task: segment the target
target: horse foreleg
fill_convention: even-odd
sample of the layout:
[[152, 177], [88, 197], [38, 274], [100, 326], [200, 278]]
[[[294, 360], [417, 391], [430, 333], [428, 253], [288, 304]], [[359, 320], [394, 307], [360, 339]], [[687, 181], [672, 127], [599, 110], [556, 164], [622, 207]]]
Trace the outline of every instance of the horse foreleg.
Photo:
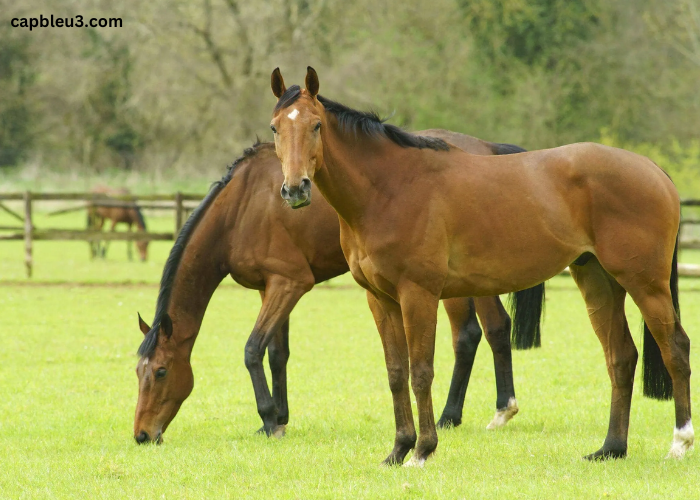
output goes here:
[[368, 303], [376, 324], [381, 339], [385, 357], [390, 389], [392, 393], [396, 430], [394, 448], [383, 463], [387, 465], [400, 465], [409, 451], [414, 448], [417, 438], [413, 419], [409, 389], [409, 359], [408, 350], [401, 312], [399, 305], [389, 299], [380, 299], [368, 290], [367, 295]]
[[267, 281], [262, 307], [260, 311], [254, 328], [245, 346], [245, 364], [250, 374], [256, 399], [258, 413], [263, 421], [263, 431], [269, 436], [281, 437], [284, 433], [284, 426], [278, 425], [278, 410], [269, 389], [262, 364], [265, 350], [275, 334], [280, 330], [298, 301], [313, 285], [313, 278], [306, 282], [292, 281], [285, 278], [275, 276]]
[[[106, 240], [102, 249], [102, 257], [106, 259], [107, 252], [110, 242], [110, 240]], [[113, 233], [115, 232], [115, 228], [117, 223], [116, 221], [112, 220], [111, 225], [110, 232]]]
[[[133, 256], [132, 251], [133, 241], [131, 240], [127, 240], [127, 256], [129, 261], [133, 261]], [[132, 231], [132, 224], [128, 222], [127, 232], [130, 234]]]
[[477, 319], [473, 300], [469, 298], [455, 298], [442, 301], [450, 321], [452, 333], [452, 342], [455, 359], [452, 378], [447, 400], [441, 416], [437, 424], [437, 428], [455, 427], [461, 424], [464, 401], [477, 349], [482, 336], [482, 332]]
[[[91, 228], [92, 229], [97, 232], [101, 232], [104, 224], [104, 218], [100, 216], [95, 213], [92, 222], [93, 224]], [[101, 240], [94, 240], [91, 244], [91, 250], [93, 257], [102, 257], [101, 252]]]
[[510, 341], [511, 327], [511, 320], [497, 295], [492, 297], [483, 297], [474, 299], [477, 313], [483, 326], [485, 335], [493, 353], [495, 374], [497, 392], [496, 413], [492, 421], [488, 424], [487, 429], [495, 429], [503, 426], [519, 412], [514, 390], [511, 345]]
[[398, 290], [404, 328], [409, 351], [411, 378], [411, 385], [416, 398], [419, 420], [419, 435], [414, 454], [406, 466], [423, 466], [426, 460], [436, 449], [438, 442], [438, 438], [435, 425], [431, 391], [432, 382], [434, 377], [434, 360], [435, 338], [439, 297], [430, 291], [413, 282], [404, 282]]
[[289, 412], [287, 394], [287, 374], [286, 367], [290, 355], [289, 342], [289, 318], [287, 318], [272, 339], [268, 346], [269, 362], [272, 380], [272, 396], [278, 411], [277, 420], [278, 425], [287, 425], [289, 418]]

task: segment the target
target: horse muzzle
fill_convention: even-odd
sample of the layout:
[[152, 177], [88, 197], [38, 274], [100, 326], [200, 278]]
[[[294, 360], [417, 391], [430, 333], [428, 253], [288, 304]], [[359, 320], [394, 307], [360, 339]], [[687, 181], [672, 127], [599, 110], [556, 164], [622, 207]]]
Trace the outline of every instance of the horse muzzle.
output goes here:
[[311, 203], [311, 180], [305, 176], [298, 185], [290, 187], [284, 182], [280, 191], [282, 198], [288, 203], [291, 208], [296, 209], [304, 207]]
[[138, 444], [144, 444], [149, 443], [162, 444], [162, 431], [158, 431], [153, 439], [146, 431], [141, 431], [140, 433], [134, 436], [135, 439]]

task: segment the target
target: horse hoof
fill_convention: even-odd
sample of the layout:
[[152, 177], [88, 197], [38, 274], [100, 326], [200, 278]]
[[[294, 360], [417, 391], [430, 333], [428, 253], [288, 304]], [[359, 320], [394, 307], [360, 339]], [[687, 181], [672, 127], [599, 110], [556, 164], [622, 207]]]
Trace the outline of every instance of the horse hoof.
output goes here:
[[617, 450], [611, 449], [606, 449], [604, 447], [594, 453], [584, 456], [583, 459], [590, 461], [603, 461], [611, 459], [619, 459], [626, 458], [627, 453], [627, 449], [621, 449]]
[[516, 399], [513, 397], [511, 397], [508, 402], [506, 408], [497, 411], [491, 422], [487, 425], [486, 429], [491, 430], [499, 428], [504, 426], [517, 414], [519, 410]]
[[457, 420], [447, 417], [442, 416], [435, 426], [439, 429], [448, 429], [457, 427], [461, 424], [461, 420]]
[[269, 437], [273, 437], [279, 439], [283, 437], [286, 433], [286, 425], [278, 425], [271, 430], [267, 430], [264, 426], [257, 430], [255, 434], [264, 434]]
[[423, 468], [426, 461], [426, 459], [424, 458], [419, 458], [414, 454], [409, 460], [409, 461], [404, 464], [403, 463], [403, 467], [410, 467]]
[[677, 459], [683, 458], [686, 452], [692, 449], [694, 444], [694, 432], [692, 423], [690, 420], [680, 429], [674, 429], [674, 436], [672, 446], [666, 458], [668, 459], [672, 458]]
[[286, 432], [286, 425], [279, 425], [271, 432], [271, 437], [273, 437], [277, 439], [280, 439], [285, 436]]

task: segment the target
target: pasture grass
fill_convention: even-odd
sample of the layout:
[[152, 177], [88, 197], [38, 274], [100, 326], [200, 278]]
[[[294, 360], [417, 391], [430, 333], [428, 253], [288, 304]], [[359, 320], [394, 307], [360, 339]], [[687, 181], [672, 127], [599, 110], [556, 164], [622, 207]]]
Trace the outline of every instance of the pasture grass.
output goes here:
[[[485, 340], [479, 350], [460, 428], [439, 431], [440, 447], [422, 470], [379, 466], [393, 445], [393, 413], [381, 346], [362, 290], [346, 275], [305, 295], [292, 317], [289, 374], [290, 424], [285, 438], [276, 441], [253, 433], [260, 426], [249, 377], [243, 363], [243, 347], [259, 309], [259, 294], [226, 282], [213, 297], [192, 357], [196, 387], [167, 432], [162, 446], [137, 446], [131, 437], [137, 388], [135, 352], [141, 340], [135, 312], [152, 319], [160, 274], [170, 243], [153, 244], [150, 264], [126, 262], [124, 243], [114, 243], [108, 260], [89, 261], [85, 243], [36, 242], [36, 286], [24, 286], [21, 244], [2, 242], [0, 252], [0, 498], [527, 498], [700, 498], [698, 457], [692, 452], [682, 461], [663, 460], [672, 440], [673, 404], [642, 398], [639, 366], [633, 403], [628, 459], [593, 464], [580, 459], [601, 445], [607, 429], [610, 388], [601, 348], [589, 325], [582, 300], [570, 277], [556, 277], [549, 282], [542, 349], [513, 353], [516, 390], [521, 411], [505, 429], [485, 431], [496, 407], [492, 356]], [[438, 327], [433, 396], [438, 417], [447, 394], [453, 361], [448, 323], [441, 310]], [[684, 326], [694, 341], [700, 328], [700, 279], [680, 282]], [[640, 338], [639, 314], [629, 300], [629, 319], [636, 338]], [[700, 352], [693, 342], [691, 364], [699, 367]], [[692, 396], [699, 401], [695, 383]]]

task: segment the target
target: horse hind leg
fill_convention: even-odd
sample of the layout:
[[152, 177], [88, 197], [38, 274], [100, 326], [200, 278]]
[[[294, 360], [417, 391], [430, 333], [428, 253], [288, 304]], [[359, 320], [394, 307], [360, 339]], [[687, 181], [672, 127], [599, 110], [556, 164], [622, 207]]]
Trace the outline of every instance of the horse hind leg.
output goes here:
[[452, 341], [455, 359], [452, 378], [445, 407], [437, 424], [437, 428], [444, 428], [455, 427], [461, 424], [464, 401], [477, 349], [482, 336], [482, 331], [477, 319], [473, 298], [455, 298], [442, 301], [451, 324], [452, 336]]
[[653, 280], [651, 285], [636, 287], [628, 289], [640, 310], [645, 322], [661, 352], [663, 363], [671, 377], [675, 407], [675, 426], [672, 446], [668, 454], [667, 458], [681, 458], [693, 446], [694, 438], [694, 432], [691, 419], [690, 370], [689, 358], [690, 352], [690, 341], [682, 326], [674, 308], [670, 287], [659, 285], [663, 280]]
[[614, 278], [603, 269], [597, 259], [592, 259], [584, 265], [571, 265], [570, 269], [585, 301], [592, 326], [602, 345], [612, 388], [610, 417], [608, 432], [603, 445], [599, 450], [585, 457], [590, 460], [599, 460], [611, 458], [621, 458], [626, 456], [630, 412], [635, 370], [638, 356], [624, 313], [625, 289], [616, 282]]
[[[133, 244], [133, 240], [127, 240], [127, 257], [130, 262], [133, 261], [133, 253], [132, 248]], [[128, 223], [127, 231], [130, 235], [132, 231], [132, 224]]]
[[487, 425], [487, 429], [495, 429], [505, 426], [519, 411], [515, 395], [513, 378], [512, 355], [510, 338], [511, 332], [511, 320], [498, 296], [484, 297], [474, 299], [477, 313], [484, 328], [484, 333], [493, 353], [497, 395], [496, 412], [491, 422]]

